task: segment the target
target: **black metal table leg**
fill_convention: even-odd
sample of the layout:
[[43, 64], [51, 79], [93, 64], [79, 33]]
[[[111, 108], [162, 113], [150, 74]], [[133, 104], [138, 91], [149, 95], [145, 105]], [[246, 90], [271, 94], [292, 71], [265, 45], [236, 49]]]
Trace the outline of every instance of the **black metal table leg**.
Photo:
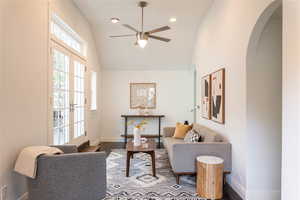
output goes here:
[[158, 143], [158, 148], [161, 148], [161, 144], [160, 139], [161, 141], [161, 117], [159, 117], [159, 130]]
[[128, 126], [127, 117], [125, 117], [125, 128], [124, 141], [124, 148], [126, 148], [127, 142], [127, 138], [128, 132], [127, 128]]

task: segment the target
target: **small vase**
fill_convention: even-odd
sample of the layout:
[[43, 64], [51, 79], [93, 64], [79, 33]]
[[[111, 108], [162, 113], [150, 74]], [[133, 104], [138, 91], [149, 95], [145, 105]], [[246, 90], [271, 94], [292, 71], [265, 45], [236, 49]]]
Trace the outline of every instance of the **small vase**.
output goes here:
[[134, 146], [140, 146], [141, 144], [141, 132], [140, 134], [141, 130], [140, 129], [135, 127], [133, 131], [134, 135], [134, 139], [133, 142]]

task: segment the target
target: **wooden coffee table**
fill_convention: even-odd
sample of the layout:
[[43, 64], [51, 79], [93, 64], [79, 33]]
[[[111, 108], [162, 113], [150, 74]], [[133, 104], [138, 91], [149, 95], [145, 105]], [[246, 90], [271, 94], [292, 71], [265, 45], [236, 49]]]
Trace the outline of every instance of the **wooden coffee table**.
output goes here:
[[134, 146], [132, 141], [129, 141], [126, 146], [127, 155], [126, 170], [126, 177], [129, 177], [130, 159], [134, 157], [132, 156], [137, 153], [146, 153], [150, 155], [152, 160], [152, 168], [153, 176], [156, 177], [155, 157], [155, 155], [156, 143], [154, 139], [148, 139], [146, 143], [144, 143], [140, 146]]

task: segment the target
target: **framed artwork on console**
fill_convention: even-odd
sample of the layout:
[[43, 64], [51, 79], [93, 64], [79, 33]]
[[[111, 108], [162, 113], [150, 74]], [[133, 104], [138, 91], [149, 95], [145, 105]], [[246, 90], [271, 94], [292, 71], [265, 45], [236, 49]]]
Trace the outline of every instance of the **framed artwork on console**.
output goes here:
[[223, 124], [225, 123], [225, 69], [221, 69], [211, 74], [211, 119], [216, 122]]
[[202, 117], [207, 119], [211, 119], [211, 84], [211, 75], [207, 75], [207, 76], [202, 77], [201, 82], [201, 113]]
[[130, 83], [130, 108], [133, 109], [155, 109], [156, 107], [156, 83]]

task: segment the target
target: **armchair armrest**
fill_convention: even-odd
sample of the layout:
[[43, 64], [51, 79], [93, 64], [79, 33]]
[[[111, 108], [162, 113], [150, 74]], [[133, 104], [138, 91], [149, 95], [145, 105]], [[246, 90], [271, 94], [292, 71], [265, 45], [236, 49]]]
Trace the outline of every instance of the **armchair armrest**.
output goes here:
[[73, 153], [77, 153], [78, 151], [77, 146], [75, 145], [54, 145], [50, 147], [54, 147], [59, 149], [65, 153], [66, 154]]
[[164, 127], [163, 130], [163, 137], [172, 137], [174, 135], [175, 131], [176, 128], [174, 127]]
[[91, 153], [79, 153], [56, 155], [45, 155], [38, 158], [38, 167], [36, 179], [28, 179], [29, 195], [30, 199], [38, 199], [41, 197], [46, 197], [42, 200], [65, 199], [79, 200], [84, 199], [98, 199], [105, 196], [106, 192], [106, 154], [103, 152], [95, 152]]

